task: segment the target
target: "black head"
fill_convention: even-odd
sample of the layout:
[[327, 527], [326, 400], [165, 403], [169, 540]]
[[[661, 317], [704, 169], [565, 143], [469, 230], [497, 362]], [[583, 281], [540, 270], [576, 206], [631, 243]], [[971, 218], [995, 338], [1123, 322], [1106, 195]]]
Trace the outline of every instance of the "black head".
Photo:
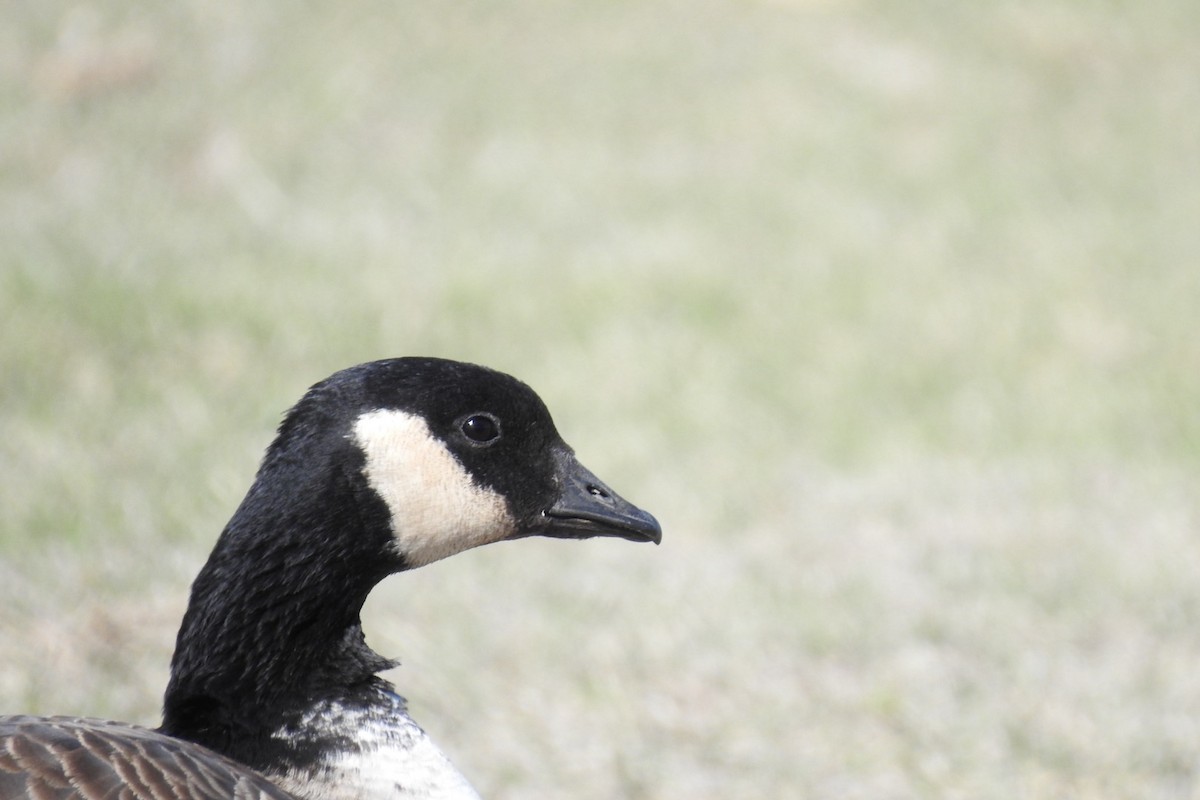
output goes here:
[[483, 543], [535, 535], [570, 538], [616, 536], [636, 541], [660, 541], [661, 530], [652, 516], [623, 500], [577, 461], [571, 449], [562, 441], [543, 402], [529, 387], [510, 376], [476, 365], [432, 358], [401, 358], [368, 363], [338, 373], [312, 388], [286, 419], [273, 450], [283, 450], [291, 439], [322, 438], [313, 428], [322, 426], [359, 450], [360, 476], [387, 508], [396, 551], [407, 567], [416, 567]]

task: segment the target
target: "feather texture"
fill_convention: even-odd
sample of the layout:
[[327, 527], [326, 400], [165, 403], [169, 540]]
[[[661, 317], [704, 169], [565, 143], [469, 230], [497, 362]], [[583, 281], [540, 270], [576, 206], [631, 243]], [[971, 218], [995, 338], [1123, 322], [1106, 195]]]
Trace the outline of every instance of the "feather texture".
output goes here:
[[15, 716], [0, 718], [0, 797], [9, 800], [24, 798], [39, 800], [291, 800], [295, 799], [254, 771], [201, 746], [132, 725], [101, 720], [64, 717]]

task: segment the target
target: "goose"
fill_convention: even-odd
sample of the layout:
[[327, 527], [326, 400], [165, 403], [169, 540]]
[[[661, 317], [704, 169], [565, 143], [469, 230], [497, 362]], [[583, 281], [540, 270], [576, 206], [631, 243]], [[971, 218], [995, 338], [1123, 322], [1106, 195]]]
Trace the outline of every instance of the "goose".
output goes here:
[[118, 722], [70, 717], [0, 716], [0, 798], [175, 800], [259, 799], [339, 800], [384, 798], [478, 800], [477, 792], [408, 714], [405, 700], [378, 673], [395, 665], [366, 646], [359, 613], [371, 589], [383, 578], [488, 543], [533, 536], [579, 539], [602, 536], [659, 544], [662, 530], [653, 516], [626, 501], [583, 466], [560, 436], [543, 401], [525, 383], [485, 367], [442, 359], [409, 357], [376, 361], [345, 369], [314, 385], [285, 416], [249, 490], [193, 583], [173, 655], [160, 728], [152, 730]]

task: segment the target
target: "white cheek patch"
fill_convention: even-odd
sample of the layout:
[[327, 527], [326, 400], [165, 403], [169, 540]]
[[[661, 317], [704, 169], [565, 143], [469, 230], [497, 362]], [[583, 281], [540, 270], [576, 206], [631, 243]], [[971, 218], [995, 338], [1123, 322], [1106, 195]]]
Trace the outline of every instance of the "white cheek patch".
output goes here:
[[369, 484], [383, 500], [390, 511], [396, 547], [411, 567], [418, 567], [473, 547], [503, 539], [515, 532], [516, 525], [501, 495], [475, 483], [463, 466], [430, 431], [424, 419], [419, 416], [396, 410], [380, 410], [363, 414], [354, 425], [354, 439], [367, 457], [364, 472]]

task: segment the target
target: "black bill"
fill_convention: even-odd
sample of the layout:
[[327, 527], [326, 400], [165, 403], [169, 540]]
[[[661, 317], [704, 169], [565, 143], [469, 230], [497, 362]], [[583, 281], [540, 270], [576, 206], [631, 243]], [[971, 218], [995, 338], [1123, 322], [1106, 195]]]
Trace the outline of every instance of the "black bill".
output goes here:
[[612, 536], [634, 541], [647, 541], [659, 544], [661, 540], [661, 526], [652, 515], [623, 499], [586, 468], [569, 452], [563, 452], [559, 457], [558, 471], [560, 479], [561, 493], [557, 500], [543, 512], [543, 518], [537, 528], [524, 534], [564, 538], [587, 538], [601, 536]]

